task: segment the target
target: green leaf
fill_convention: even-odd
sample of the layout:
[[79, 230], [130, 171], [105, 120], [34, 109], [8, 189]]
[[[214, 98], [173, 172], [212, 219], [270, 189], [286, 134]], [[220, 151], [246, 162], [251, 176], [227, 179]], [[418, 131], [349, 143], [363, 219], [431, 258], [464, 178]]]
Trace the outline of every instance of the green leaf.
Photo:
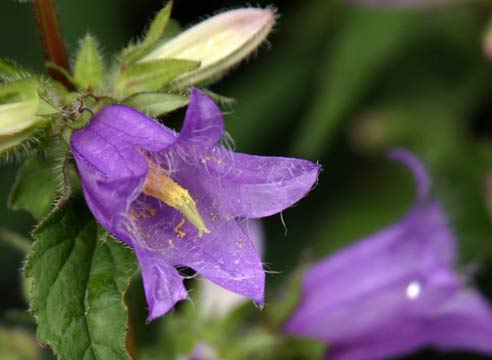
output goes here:
[[63, 208], [55, 211], [33, 231], [35, 241], [25, 267], [25, 274], [32, 282], [30, 309], [38, 321], [37, 336], [41, 343], [50, 345], [60, 360], [83, 359], [115, 359], [131, 360], [125, 348], [125, 341], [127, 322], [127, 311], [123, 300], [123, 296], [137, 267], [133, 253], [120, 242], [113, 240], [103, 229], [99, 227], [82, 201], [74, 199]]
[[317, 94], [314, 98], [312, 106], [303, 122], [299, 137], [295, 144], [295, 152], [304, 156], [316, 157], [328, 147], [339, 125], [349, 112], [370, 89], [370, 85], [389, 62], [398, 55], [403, 46], [406, 46], [414, 33], [419, 30], [419, 18], [414, 12], [406, 12], [382, 11], [378, 9], [356, 9], [351, 15], [347, 24], [338, 37], [334, 48], [328, 48], [324, 57], [324, 64], [320, 64], [318, 78], [319, 82], [315, 88]]
[[79, 51], [77, 55], [74, 70], [74, 79], [77, 85], [84, 89], [94, 89], [99, 87], [101, 83], [103, 75], [103, 63], [102, 58], [98, 51], [96, 39], [88, 33], [81, 42]]
[[156, 92], [144, 92], [135, 94], [123, 100], [122, 103], [135, 108], [146, 113], [150, 116], [155, 117], [165, 114], [187, 105], [189, 100], [187, 97], [175, 94]]
[[53, 173], [53, 164], [47, 159], [38, 156], [38, 157], [26, 160], [18, 172], [16, 181], [11, 191], [9, 198], [9, 207], [14, 210], [23, 209], [29, 211], [37, 220], [47, 215], [55, 199], [55, 195], [57, 188], [57, 183]]
[[165, 29], [168, 23], [173, 4], [172, 1], [169, 1], [164, 8], [159, 11], [150, 25], [148, 30], [142, 43], [143, 48], [147, 48], [153, 45], [162, 38]]
[[140, 92], [161, 90], [172, 82], [176, 77], [199, 67], [200, 63], [195, 61], [168, 59], [163, 60], [156, 60], [143, 63], [137, 63], [127, 66], [120, 72], [115, 80], [114, 88], [118, 94], [127, 95]]

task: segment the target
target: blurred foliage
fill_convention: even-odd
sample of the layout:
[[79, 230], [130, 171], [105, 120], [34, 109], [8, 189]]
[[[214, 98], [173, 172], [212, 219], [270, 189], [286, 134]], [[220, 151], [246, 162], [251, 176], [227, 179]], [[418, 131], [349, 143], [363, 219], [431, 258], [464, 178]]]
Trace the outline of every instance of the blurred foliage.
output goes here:
[[40, 349], [34, 336], [28, 332], [20, 329], [8, 329], [0, 328], [0, 358], [7, 360], [32, 360], [39, 359]]
[[[164, 358], [162, 354], [189, 355], [200, 343], [203, 349], [221, 354], [227, 359], [269, 358], [272, 349], [282, 349], [274, 357], [282, 359], [288, 348], [303, 358], [316, 358], [322, 350], [318, 345], [301, 345], [284, 338], [270, 338], [266, 329], [278, 329], [284, 305], [288, 308], [290, 299], [283, 300], [287, 282], [298, 274], [296, 268], [322, 257], [402, 217], [413, 202], [414, 190], [411, 176], [405, 168], [388, 160], [385, 152], [391, 147], [408, 147], [425, 160], [433, 179], [433, 195], [442, 202], [459, 243], [461, 264], [477, 266], [477, 283], [488, 298], [492, 299], [492, 222], [490, 193], [486, 192], [486, 178], [491, 176], [492, 152], [491, 64], [482, 51], [482, 36], [492, 9], [491, 4], [475, 2], [422, 10], [394, 10], [360, 8], [333, 1], [317, 0], [260, 2], [260, 6], [273, 3], [281, 16], [268, 46], [264, 45], [246, 65], [240, 66], [211, 91], [238, 100], [236, 104], [225, 107], [227, 129], [236, 142], [237, 150], [262, 154], [306, 157], [323, 165], [318, 187], [299, 205], [266, 221], [267, 251], [265, 262], [273, 274], [267, 275], [267, 308], [260, 313], [251, 303], [213, 324], [199, 319], [198, 310], [189, 302], [182, 303], [167, 317], [145, 325], [146, 309], [140, 280], [136, 279], [128, 296], [133, 336], [141, 359]], [[106, 56], [120, 50], [124, 43], [141, 32], [153, 13], [161, 7], [161, 0], [144, 0], [137, 5], [130, 1], [80, 1], [58, 0], [62, 23], [71, 54], [77, 47], [77, 40], [87, 32], [96, 35]], [[1, 6], [2, 57], [11, 58], [24, 65], [42, 70], [42, 55], [29, 5], [5, 1]], [[20, 285], [21, 254], [0, 242], [0, 285], [4, 294], [0, 300], [0, 323], [8, 321], [8, 308], [25, 308]], [[0, 226], [27, 235], [34, 222], [22, 212], [8, 213], [4, 205], [13, 182], [16, 164], [2, 165], [0, 201]], [[206, 1], [176, 0], [172, 16], [184, 25], [220, 9], [244, 5], [241, 1]], [[468, 354], [443, 354], [423, 352], [407, 359], [486, 359]], [[244, 324], [259, 319], [260, 326], [244, 329]], [[312, 349], [313, 353], [303, 355], [299, 348]], [[176, 124], [176, 119], [170, 118], [167, 123]]]

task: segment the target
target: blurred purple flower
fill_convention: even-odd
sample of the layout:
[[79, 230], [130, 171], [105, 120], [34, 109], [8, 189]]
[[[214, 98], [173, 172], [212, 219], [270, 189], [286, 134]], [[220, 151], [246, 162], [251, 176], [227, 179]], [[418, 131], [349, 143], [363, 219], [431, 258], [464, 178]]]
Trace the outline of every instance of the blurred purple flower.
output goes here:
[[384, 359], [409, 353], [420, 348], [431, 346], [441, 350], [467, 350], [492, 354], [492, 309], [476, 289], [467, 287], [453, 268], [456, 255], [455, 240], [439, 203], [428, 199], [430, 181], [423, 165], [407, 150], [393, 150], [390, 155], [393, 159], [403, 162], [413, 173], [416, 180], [418, 196], [415, 205], [402, 220], [340, 251], [310, 268], [304, 279], [300, 304], [285, 325], [287, 333], [315, 338], [329, 343], [330, 347], [326, 358], [333, 360], [359, 360]]
[[194, 88], [182, 130], [179, 134], [131, 108], [121, 105], [110, 105], [99, 111], [85, 128], [72, 135], [71, 148], [77, 164], [86, 201], [97, 220], [111, 233], [134, 248], [141, 267], [146, 295], [151, 319], [161, 316], [171, 309], [176, 302], [187, 297], [182, 277], [174, 267], [189, 266], [222, 287], [262, 303], [264, 292], [264, 273], [261, 261], [253, 244], [239, 224], [243, 219], [264, 217], [277, 213], [290, 206], [306, 195], [317, 179], [319, 166], [308, 161], [288, 158], [254, 156], [232, 152], [217, 144], [223, 134], [224, 125], [221, 113], [212, 100]]

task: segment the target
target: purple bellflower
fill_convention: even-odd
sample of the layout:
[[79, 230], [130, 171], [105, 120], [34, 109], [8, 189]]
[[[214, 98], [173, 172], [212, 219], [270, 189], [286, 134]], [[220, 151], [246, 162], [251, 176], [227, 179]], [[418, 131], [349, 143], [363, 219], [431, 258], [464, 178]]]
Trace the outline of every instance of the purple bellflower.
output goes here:
[[385, 359], [406, 354], [425, 347], [432, 347], [442, 350], [466, 350], [492, 354], [492, 309], [477, 290], [466, 286], [453, 268], [456, 256], [455, 241], [439, 203], [428, 198], [430, 181], [424, 166], [407, 150], [393, 150], [390, 157], [404, 163], [412, 171], [417, 183], [417, 201], [406, 216], [402, 220], [363, 239], [314, 265], [305, 275], [300, 303], [285, 325], [286, 332], [300, 336], [312, 337], [329, 343], [326, 360], [366, 360]]
[[108, 231], [133, 248], [140, 264], [149, 310], [149, 321], [161, 316], [188, 295], [176, 266], [188, 266], [222, 287], [262, 303], [264, 292], [264, 272], [260, 258], [242, 223], [248, 219], [265, 217], [277, 213], [290, 206], [306, 195], [316, 181], [319, 170], [318, 164], [303, 160], [277, 157], [263, 157], [231, 152], [217, 143], [223, 135], [224, 125], [221, 112], [212, 100], [196, 89], [192, 89], [191, 97], [182, 129], [179, 134], [132, 108], [121, 105], [110, 105], [97, 112], [87, 127], [73, 133], [71, 147], [79, 172], [85, 199], [94, 216]]

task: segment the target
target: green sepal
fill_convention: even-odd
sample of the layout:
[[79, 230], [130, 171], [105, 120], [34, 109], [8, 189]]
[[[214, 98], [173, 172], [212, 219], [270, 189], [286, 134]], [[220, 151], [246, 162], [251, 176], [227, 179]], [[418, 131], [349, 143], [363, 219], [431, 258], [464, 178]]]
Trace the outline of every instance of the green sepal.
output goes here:
[[142, 47], [147, 48], [153, 45], [163, 37], [166, 26], [167, 26], [172, 8], [173, 2], [169, 1], [157, 14], [154, 19], [151, 23], [148, 30], [142, 43]]
[[[45, 62], [45, 67], [46, 65], [47, 69], [51, 69], [55, 70], [59, 72], [64, 76], [73, 84], [75, 84], [75, 81], [72, 75], [68, 70], [61, 66], [53, 62]], [[50, 78], [51, 81], [54, 81], [52, 80], [54, 79]], [[66, 91], [66, 88], [63, 89]]]
[[53, 204], [55, 199], [55, 194], [57, 190], [57, 182], [53, 174], [53, 164], [47, 159], [40, 156], [36, 157], [25, 161], [19, 171], [14, 185], [10, 193], [8, 203], [9, 207], [14, 210], [24, 209], [30, 212], [38, 220], [47, 215]]
[[35, 241], [24, 269], [26, 277], [33, 282], [29, 306], [38, 323], [37, 335], [41, 344], [49, 344], [60, 360], [83, 359], [101, 359], [131, 360], [125, 348], [125, 340], [128, 315], [123, 297], [129, 283], [137, 268], [136, 260], [132, 252], [120, 242], [110, 238], [105, 230], [98, 226], [82, 200], [75, 197], [61, 209], [57, 209], [32, 232]]
[[6, 81], [18, 79], [33, 75], [32, 74], [32, 71], [23, 67], [19, 65], [13, 61], [6, 59], [0, 59], [0, 81]]
[[157, 91], [163, 89], [179, 76], [183, 74], [198, 68], [201, 63], [194, 61], [170, 59], [156, 60], [143, 63], [137, 63], [129, 65], [119, 72], [115, 80], [114, 87], [116, 93], [125, 96], [140, 92], [151, 91]]
[[158, 42], [163, 39], [164, 32], [170, 20], [170, 14], [172, 9], [173, 1], [171, 0], [156, 14], [147, 31], [142, 42], [132, 46], [124, 50], [122, 57], [123, 62], [128, 63], [134, 62], [140, 58], [154, 46]]
[[227, 106], [231, 106], [235, 104], [236, 104], [236, 100], [233, 98], [221, 95], [211, 91], [205, 88], [200, 88], [200, 92], [201, 91], [217, 103], [221, 105]]
[[81, 88], [87, 90], [92, 89], [96, 89], [101, 85], [104, 69], [102, 57], [98, 51], [97, 42], [95, 38], [89, 34], [87, 34], [80, 42], [80, 47], [76, 59], [74, 69], [74, 80], [76, 85]]
[[156, 117], [170, 112], [187, 105], [189, 101], [189, 98], [184, 96], [170, 93], [156, 92], [144, 92], [135, 94], [123, 100], [122, 103], [137, 109], [147, 114], [152, 117]]

